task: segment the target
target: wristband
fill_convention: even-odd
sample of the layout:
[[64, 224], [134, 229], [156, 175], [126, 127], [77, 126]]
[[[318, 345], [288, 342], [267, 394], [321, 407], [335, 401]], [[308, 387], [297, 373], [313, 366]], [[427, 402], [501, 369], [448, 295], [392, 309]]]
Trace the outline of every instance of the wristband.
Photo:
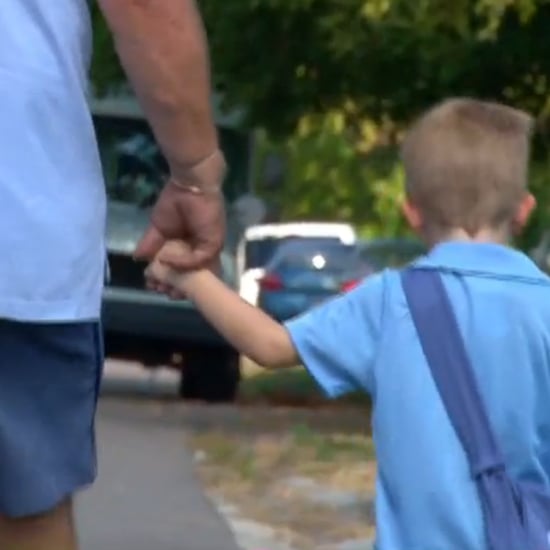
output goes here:
[[197, 163], [186, 169], [180, 177], [171, 176], [168, 183], [183, 191], [198, 195], [216, 195], [222, 193], [222, 185], [226, 170], [226, 165], [223, 154], [218, 148], [213, 153]]

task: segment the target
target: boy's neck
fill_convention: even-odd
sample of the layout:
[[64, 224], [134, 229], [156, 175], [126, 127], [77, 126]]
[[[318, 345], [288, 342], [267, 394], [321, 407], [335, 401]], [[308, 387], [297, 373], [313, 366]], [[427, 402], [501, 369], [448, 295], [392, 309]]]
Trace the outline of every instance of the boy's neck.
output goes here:
[[497, 230], [499, 229], [484, 228], [473, 234], [469, 234], [465, 229], [457, 228], [443, 234], [425, 236], [424, 241], [431, 247], [444, 242], [460, 242], [483, 243], [491, 243], [505, 245], [509, 245], [510, 239], [510, 232], [506, 229]]

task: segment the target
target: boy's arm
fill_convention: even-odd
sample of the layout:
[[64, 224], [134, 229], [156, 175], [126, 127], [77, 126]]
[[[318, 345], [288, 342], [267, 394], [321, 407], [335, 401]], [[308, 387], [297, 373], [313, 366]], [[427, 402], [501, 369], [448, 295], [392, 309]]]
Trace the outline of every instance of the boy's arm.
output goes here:
[[[269, 368], [295, 367], [299, 362], [298, 354], [285, 327], [275, 321], [263, 312], [247, 303], [231, 290], [210, 271], [203, 270], [182, 274], [172, 274], [171, 285], [186, 295], [224, 338], [245, 355], [262, 366]], [[149, 273], [165, 268], [157, 264], [150, 268]]]
[[[148, 283], [151, 288], [170, 293], [176, 298], [186, 294], [218, 331], [239, 350], [262, 365], [273, 368], [303, 364], [328, 396], [335, 397], [357, 389], [372, 392], [375, 387], [375, 366], [381, 353], [386, 296], [390, 277], [383, 273], [371, 277], [352, 291], [329, 301], [286, 323], [284, 327], [274, 321], [264, 313], [245, 302], [211, 273], [204, 271], [179, 274], [157, 260], [147, 270]], [[186, 244], [174, 241], [167, 244], [164, 250], [166, 254], [174, 253]]]

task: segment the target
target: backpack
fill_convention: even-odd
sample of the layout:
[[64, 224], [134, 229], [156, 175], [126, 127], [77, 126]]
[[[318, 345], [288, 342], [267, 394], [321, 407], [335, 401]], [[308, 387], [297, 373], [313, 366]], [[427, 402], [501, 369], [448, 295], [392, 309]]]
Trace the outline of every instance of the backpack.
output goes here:
[[550, 550], [550, 489], [514, 479], [508, 472], [502, 452], [492, 430], [454, 313], [439, 271], [432, 268], [409, 267], [401, 272], [401, 280], [413, 322], [437, 388], [453, 427], [467, 455], [472, 477], [476, 484], [481, 504], [488, 549], [493, 550]]

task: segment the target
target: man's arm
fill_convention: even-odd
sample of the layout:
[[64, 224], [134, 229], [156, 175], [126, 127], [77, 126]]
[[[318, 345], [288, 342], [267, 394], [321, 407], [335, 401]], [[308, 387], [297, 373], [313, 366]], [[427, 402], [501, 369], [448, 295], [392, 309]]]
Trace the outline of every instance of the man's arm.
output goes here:
[[163, 152], [176, 179], [191, 166], [208, 157], [218, 148], [217, 135], [210, 101], [211, 95], [210, 69], [206, 37], [200, 16], [194, 0], [99, 0], [99, 4], [113, 34], [117, 53]]
[[168, 260], [175, 269], [195, 268], [214, 262], [223, 245], [225, 234], [224, 199], [220, 188], [225, 174], [225, 161], [218, 147], [217, 134], [211, 106], [210, 70], [205, 32], [194, 0], [99, 0], [99, 4], [113, 33], [116, 48], [122, 64], [170, 167], [171, 178], [161, 193], [151, 215], [151, 223], [134, 252], [136, 257], [152, 260], [166, 241], [173, 239], [186, 239], [189, 249]]

